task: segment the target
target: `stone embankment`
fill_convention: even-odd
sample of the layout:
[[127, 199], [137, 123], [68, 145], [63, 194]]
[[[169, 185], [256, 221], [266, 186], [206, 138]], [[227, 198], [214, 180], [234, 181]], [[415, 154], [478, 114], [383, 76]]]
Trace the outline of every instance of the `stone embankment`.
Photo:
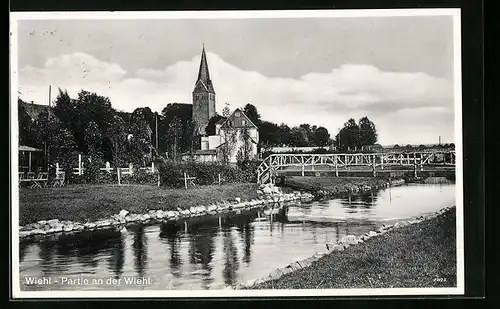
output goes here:
[[359, 236], [351, 235], [347, 235], [341, 238], [338, 244], [326, 244], [326, 250], [322, 252], [318, 252], [306, 259], [301, 261], [297, 261], [286, 266], [286, 267], [277, 269], [270, 273], [267, 277], [251, 280], [241, 284], [233, 286], [227, 286], [226, 289], [251, 289], [262, 283], [278, 279], [284, 275], [290, 273], [299, 269], [307, 267], [327, 254], [334, 254], [335, 251], [343, 251], [352, 246], [368, 241], [372, 238], [377, 237], [393, 230], [406, 226], [420, 223], [427, 220], [434, 218], [450, 210], [455, 206], [444, 208], [436, 212], [417, 217], [412, 219], [395, 223], [391, 225], [383, 225], [378, 229], [369, 232]]
[[397, 186], [405, 184], [405, 179], [394, 179], [389, 181], [375, 178], [362, 178], [362, 177], [346, 179], [347, 178], [317, 177], [291, 177], [285, 181], [285, 186], [295, 189], [303, 190], [312, 193], [317, 198], [327, 198], [336, 197], [341, 195], [350, 193], [353, 194], [360, 194], [374, 190]]
[[163, 222], [172, 221], [197, 217], [216, 215], [234, 212], [237, 214], [245, 210], [272, 205], [276, 205], [280, 207], [285, 203], [299, 200], [304, 201], [311, 201], [314, 197], [311, 193], [296, 191], [292, 193], [283, 193], [281, 189], [271, 184], [267, 184], [259, 187], [258, 192], [259, 198], [246, 201], [242, 201], [240, 197], [232, 200], [224, 201], [207, 206], [203, 205], [186, 209], [179, 209], [166, 211], [162, 210], [150, 210], [146, 213], [140, 214], [135, 214], [123, 209], [117, 214], [113, 215], [109, 218], [104, 219], [94, 222], [88, 222], [84, 223], [68, 221], [60, 221], [59, 219], [45, 220], [19, 227], [19, 237], [22, 238], [55, 234], [60, 233], [73, 233], [81, 231], [89, 231], [138, 224], [155, 224]]
[[368, 185], [368, 184], [363, 185], [349, 184], [345, 186], [339, 187], [332, 189], [320, 189], [315, 191], [314, 195], [318, 197], [329, 197], [344, 194], [350, 193], [357, 194], [390, 187], [402, 185], [405, 183], [405, 179], [396, 179], [398, 180], [393, 180], [389, 182], [385, 182], [373, 184]]

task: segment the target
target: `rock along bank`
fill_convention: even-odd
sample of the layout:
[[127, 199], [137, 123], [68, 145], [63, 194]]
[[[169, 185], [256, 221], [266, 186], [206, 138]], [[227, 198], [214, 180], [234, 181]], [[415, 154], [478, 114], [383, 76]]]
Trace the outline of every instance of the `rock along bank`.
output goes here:
[[131, 213], [124, 208], [117, 214], [113, 215], [109, 218], [104, 218], [98, 221], [85, 223], [68, 221], [62, 221], [58, 219], [44, 220], [22, 226], [19, 227], [19, 238], [23, 239], [63, 233], [68, 234], [84, 231], [89, 231], [141, 224], [149, 225], [165, 222], [174, 222], [179, 220], [205, 216], [212, 216], [230, 213], [241, 213], [242, 211], [269, 206], [276, 208], [282, 207], [285, 203], [299, 200], [304, 201], [311, 201], [314, 197], [311, 193], [296, 191], [292, 193], [283, 193], [282, 189], [271, 184], [267, 184], [259, 186], [258, 193], [259, 198], [246, 201], [242, 201], [241, 198], [237, 198], [208, 205], [201, 205], [187, 209], [165, 210], [150, 210], [146, 213], [140, 214]]

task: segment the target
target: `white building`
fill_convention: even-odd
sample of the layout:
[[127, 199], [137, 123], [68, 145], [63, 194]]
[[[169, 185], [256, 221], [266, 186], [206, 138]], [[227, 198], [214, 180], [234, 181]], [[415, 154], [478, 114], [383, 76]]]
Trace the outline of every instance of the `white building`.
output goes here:
[[[238, 152], [250, 159], [256, 159], [258, 155], [258, 151], [257, 147], [259, 140], [259, 134], [257, 126], [239, 109], [236, 109], [227, 119], [223, 119], [216, 124], [215, 135], [201, 137], [201, 149], [194, 152], [191, 158], [196, 161], [201, 162], [224, 162], [225, 160], [234, 165], [238, 159]], [[185, 158], [190, 158], [186, 153]]]

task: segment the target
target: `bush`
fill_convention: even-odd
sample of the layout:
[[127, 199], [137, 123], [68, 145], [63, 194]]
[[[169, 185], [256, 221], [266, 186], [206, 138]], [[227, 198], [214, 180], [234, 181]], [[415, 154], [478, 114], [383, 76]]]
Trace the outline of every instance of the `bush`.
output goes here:
[[256, 162], [252, 161], [248, 161], [245, 170], [237, 167], [224, 165], [215, 163], [181, 162], [165, 161], [158, 165], [160, 176], [160, 181], [162, 185], [173, 187], [180, 187], [184, 186], [184, 173], [187, 173], [188, 177], [196, 177], [195, 183], [198, 185], [209, 185], [218, 183], [220, 174], [222, 182], [226, 183], [247, 182], [256, 182]]
[[[123, 175], [121, 179], [122, 183], [133, 184], [156, 184], [157, 182], [157, 178], [158, 174], [154, 173], [155, 174], [148, 173], [144, 170], [134, 168], [134, 172], [133, 175]], [[115, 184], [117, 181], [117, 176], [115, 176]]]

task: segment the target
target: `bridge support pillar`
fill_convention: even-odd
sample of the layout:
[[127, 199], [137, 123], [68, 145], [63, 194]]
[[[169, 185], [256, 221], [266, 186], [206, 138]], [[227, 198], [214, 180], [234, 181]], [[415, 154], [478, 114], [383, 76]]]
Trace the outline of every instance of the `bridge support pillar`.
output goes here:
[[302, 169], [301, 174], [303, 178], [305, 175], [305, 167], [306, 166], [302, 165]]

